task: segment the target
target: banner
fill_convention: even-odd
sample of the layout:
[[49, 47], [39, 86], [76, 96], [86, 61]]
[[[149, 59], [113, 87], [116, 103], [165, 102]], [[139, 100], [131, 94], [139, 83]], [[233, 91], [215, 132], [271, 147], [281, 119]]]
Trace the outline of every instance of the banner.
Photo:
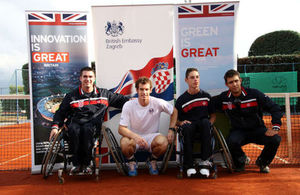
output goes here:
[[80, 85], [79, 76], [81, 68], [89, 65], [88, 59], [87, 40], [87, 12], [55, 12], [33, 11], [27, 11], [26, 14], [28, 36], [30, 77], [31, 101], [32, 124], [31, 128], [32, 146], [32, 173], [38, 173], [40, 170], [40, 165], [44, 154], [49, 144], [48, 140], [51, 128], [52, 117], [57, 109], [65, 94]]
[[[116, 6], [92, 7], [92, 11], [95, 40], [95, 59], [97, 76], [96, 77], [97, 85], [109, 89], [114, 92], [129, 96], [136, 96], [136, 91], [134, 85], [135, 81], [141, 76], [149, 77], [153, 83], [153, 90], [151, 95], [156, 97], [163, 98], [173, 104], [174, 95], [173, 86], [173, 21], [174, 12], [172, 5], [140, 5], [138, 6]], [[105, 125], [110, 127], [114, 133], [115, 137], [119, 141], [121, 137], [118, 133], [118, 128], [120, 117], [120, 110], [109, 109], [108, 114], [108, 120]], [[169, 120], [169, 115], [163, 113], [161, 117], [160, 125], [160, 131], [166, 135], [168, 130]]]
[[177, 6], [176, 35], [176, 73], [176, 85], [177, 97], [184, 93], [188, 87], [185, 81], [185, 72], [187, 68], [193, 67], [198, 69], [200, 74], [200, 88], [207, 91], [212, 95], [216, 95], [225, 90], [226, 90], [223, 77], [226, 71], [237, 67], [236, 66], [234, 51], [234, 35], [235, 19], [238, 7], [238, 2], [224, 2], [222, 3], [185, 4]]
[[[242, 79], [242, 85], [245, 87], [251, 88], [255, 88], [265, 93], [288, 93], [297, 92], [298, 89], [297, 84], [297, 71], [294, 71], [290, 72], [274, 72], [252, 73], [241, 73], [240, 75]], [[273, 98], [273, 102], [274, 101], [280, 105], [285, 105], [285, 103], [284, 98]], [[297, 102], [297, 98], [290, 98], [290, 104], [295, 106]]]

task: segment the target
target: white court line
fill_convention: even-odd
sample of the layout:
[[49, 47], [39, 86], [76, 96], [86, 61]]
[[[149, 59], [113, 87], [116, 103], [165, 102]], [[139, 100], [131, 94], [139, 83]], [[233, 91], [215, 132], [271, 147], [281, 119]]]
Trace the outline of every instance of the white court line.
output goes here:
[[13, 159], [11, 159], [7, 161], [0, 163], [0, 166], [8, 163], [12, 161], [18, 160], [18, 159], [26, 157], [30, 155], [30, 153], [28, 154], [26, 154]]
[[[285, 163], [285, 164], [289, 164], [291, 163], [286, 160], [279, 157], [275, 155], [275, 158]], [[255, 144], [251, 144], [252, 146], [260, 150], [262, 150], [264, 149], [259, 146]]]
[[17, 141], [11, 142], [4, 144], [0, 145], [0, 147], [13, 144], [26, 141], [29, 140], [30, 140], [30, 138], [26, 138], [26, 139], [19, 140]]

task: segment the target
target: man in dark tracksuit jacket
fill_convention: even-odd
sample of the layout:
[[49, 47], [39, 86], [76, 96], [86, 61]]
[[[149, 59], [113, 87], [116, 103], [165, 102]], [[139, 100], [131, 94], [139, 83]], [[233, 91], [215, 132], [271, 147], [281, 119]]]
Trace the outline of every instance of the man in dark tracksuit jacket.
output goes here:
[[122, 108], [125, 102], [129, 100], [129, 98], [119, 94], [114, 94], [106, 89], [98, 88], [94, 85], [95, 79], [95, 71], [89, 67], [86, 67], [80, 70], [80, 77], [81, 85], [69, 93], [65, 96], [59, 108], [55, 114], [53, 120], [52, 130], [50, 134], [50, 140], [57, 132], [58, 128], [62, 126], [65, 123], [67, 127], [70, 140], [70, 144], [73, 155], [72, 162], [74, 167], [71, 170], [71, 175], [82, 171], [90, 174], [92, 170], [89, 166], [92, 159], [92, 149], [93, 147], [95, 134], [100, 131], [106, 110], [109, 106], [118, 108]]
[[[229, 89], [229, 90], [222, 93], [215, 98], [215, 104], [217, 109], [222, 109], [229, 118], [230, 119], [232, 128], [227, 139], [227, 143], [233, 158], [236, 171], [244, 171], [245, 163], [250, 160], [243, 151], [241, 147], [249, 143], [254, 143], [264, 145], [264, 148], [256, 161], [257, 166], [260, 168], [260, 172], [269, 173], [269, 168], [268, 166], [272, 161], [275, 156], [281, 140], [281, 138], [278, 134], [281, 124], [281, 120], [282, 114], [278, 105], [273, 102], [270, 98], [258, 90], [249, 88], [244, 88], [240, 85], [242, 81], [238, 72], [234, 70], [228, 70], [224, 77], [226, 85]], [[266, 111], [270, 113], [272, 117], [272, 129], [266, 129], [263, 119], [263, 111]]]
[[196, 174], [196, 170], [194, 167], [193, 151], [194, 137], [198, 131], [201, 135], [201, 159], [199, 163], [200, 169], [199, 171], [201, 175], [205, 177], [210, 177], [209, 169], [212, 165], [210, 161], [210, 158], [212, 154], [211, 138], [212, 138], [211, 126], [214, 122], [216, 117], [214, 107], [211, 101], [211, 97], [208, 93], [204, 91], [199, 88], [200, 82], [200, 76], [198, 70], [195, 68], [188, 68], [186, 71], [185, 81], [188, 85], [187, 91], [180, 95], [177, 100], [175, 106], [178, 111], [178, 118], [177, 125], [182, 127], [184, 138], [184, 165], [187, 170], [187, 176], [190, 177]]

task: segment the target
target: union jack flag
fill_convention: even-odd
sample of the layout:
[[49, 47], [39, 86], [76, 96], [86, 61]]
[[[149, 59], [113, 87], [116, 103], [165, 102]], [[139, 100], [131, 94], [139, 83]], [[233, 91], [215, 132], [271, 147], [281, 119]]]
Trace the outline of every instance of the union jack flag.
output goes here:
[[184, 18], [203, 17], [219, 17], [230, 16], [234, 16], [235, 6], [235, 4], [233, 3], [220, 3], [216, 4], [205, 4], [193, 5], [189, 5], [179, 6], [178, 9], [178, 17], [180, 18]]
[[30, 12], [32, 13], [28, 13], [28, 19], [29, 25], [61, 25], [82, 26], [86, 26], [87, 24], [87, 14], [85, 13], [56, 13], [38, 12]]

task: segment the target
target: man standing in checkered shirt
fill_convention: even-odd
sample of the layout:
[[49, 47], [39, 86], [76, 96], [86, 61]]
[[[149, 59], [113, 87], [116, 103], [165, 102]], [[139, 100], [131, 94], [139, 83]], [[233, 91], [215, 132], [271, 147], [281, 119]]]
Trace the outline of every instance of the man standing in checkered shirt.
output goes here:
[[205, 177], [209, 177], [209, 171], [212, 165], [209, 159], [212, 155], [211, 136], [212, 138], [211, 126], [214, 122], [216, 118], [214, 107], [211, 101], [211, 97], [208, 93], [204, 91], [199, 88], [200, 80], [199, 71], [195, 68], [187, 68], [185, 76], [185, 81], [188, 85], [188, 90], [181, 95], [177, 100], [175, 106], [178, 111], [178, 118], [177, 125], [182, 127], [184, 138], [184, 167], [187, 171], [187, 176], [190, 177], [197, 173], [194, 167], [194, 160], [192, 155], [193, 151], [194, 136], [197, 131], [201, 134], [201, 160], [199, 163], [200, 170], [200, 174]]

